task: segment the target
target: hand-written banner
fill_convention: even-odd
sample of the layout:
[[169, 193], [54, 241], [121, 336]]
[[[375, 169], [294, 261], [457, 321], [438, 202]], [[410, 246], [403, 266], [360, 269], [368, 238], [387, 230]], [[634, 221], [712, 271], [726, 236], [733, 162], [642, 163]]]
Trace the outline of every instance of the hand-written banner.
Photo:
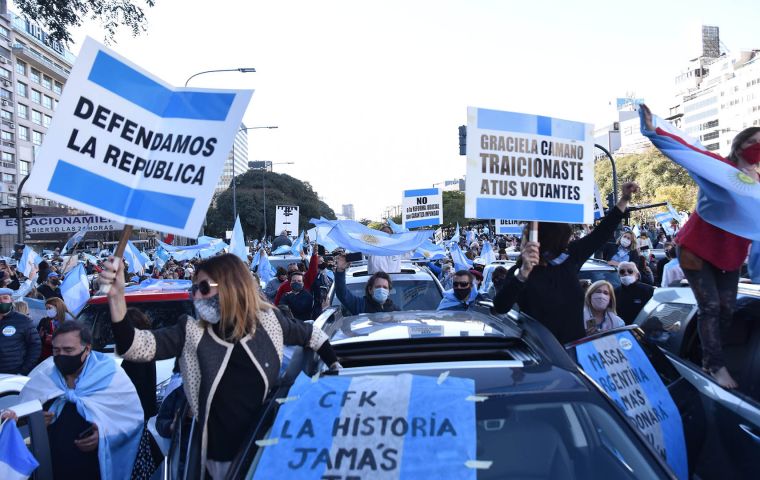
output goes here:
[[333, 479], [368, 478], [409, 479], [428, 478], [475, 479], [477, 473], [464, 464], [476, 458], [475, 404], [464, 399], [474, 394], [474, 380], [449, 376], [440, 386], [435, 377], [402, 374], [395, 376], [325, 377], [314, 383], [305, 376], [299, 378], [288, 393], [288, 401], [282, 405], [268, 438], [278, 443], [266, 447], [254, 478], [259, 479], [279, 477], [291, 479]]
[[443, 221], [442, 210], [442, 194], [440, 189], [436, 188], [425, 188], [427, 189], [405, 190], [402, 200], [402, 224], [406, 229], [428, 226], [440, 225]]
[[473, 218], [504, 218], [507, 211], [510, 218], [541, 221], [575, 223], [591, 223], [593, 216], [593, 146], [591, 125], [548, 117], [468, 107], [467, 173], [466, 182], [465, 216]]
[[628, 331], [603, 337], [577, 346], [576, 351], [577, 359], [583, 370], [597, 382], [610, 396], [617, 405], [633, 422], [654, 448], [667, 462], [680, 479], [684, 480], [688, 478], [688, 472], [684, 434], [679, 412], [668, 391], [639, 344]]

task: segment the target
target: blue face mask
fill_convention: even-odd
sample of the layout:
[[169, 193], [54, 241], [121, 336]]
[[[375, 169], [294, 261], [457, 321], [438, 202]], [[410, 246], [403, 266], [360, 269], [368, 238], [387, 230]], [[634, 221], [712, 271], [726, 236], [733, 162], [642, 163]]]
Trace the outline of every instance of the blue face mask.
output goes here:
[[384, 304], [387, 300], [389, 296], [389, 290], [384, 288], [379, 287], [373, 289], [372, 297], [376, 302], [380, 304]]
[[293, 282], [295, 283], [291, 283], [291, 289], [295, 292], [299, 292], [303, 289], [304, 285], [303, 283], [297, 282]]

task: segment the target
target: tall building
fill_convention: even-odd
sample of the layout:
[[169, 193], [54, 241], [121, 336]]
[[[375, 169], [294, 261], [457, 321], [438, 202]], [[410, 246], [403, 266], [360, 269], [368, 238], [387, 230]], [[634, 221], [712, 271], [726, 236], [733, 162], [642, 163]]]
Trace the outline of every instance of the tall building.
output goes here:
[[226, 159], [223, 171], [218, 183], [215, 188], [215, 195], [216, 195], [226, 190], [230, 187], [233, 176], [238, 176], [248, 171], [248, 134], [245, 125], [241, 124], [240, 128], [236, 134], [233, 146]]
[[355, 220], [355, 213], [353, 204], [344, 204], [346, 205], [342, 205], [342, 215], [347, 219], [351, 220]]
[[[65, 49], [62, 43], [53, 40], [35, 23], [4, 9], [5, 2], [0, 2], [0, 171], [2, 183], [0, 190], [0, 206], [9, 207], [17, 205], [19, 184], [33, 167], [36, 148], [40, 147], [75, 59], [74, 55]], [[51, 211], [47, 207], [64, 207], [50, 200], [27, 195], [22, 193], [22, 206], [31, 206], [35, 214], [42, 210]]]

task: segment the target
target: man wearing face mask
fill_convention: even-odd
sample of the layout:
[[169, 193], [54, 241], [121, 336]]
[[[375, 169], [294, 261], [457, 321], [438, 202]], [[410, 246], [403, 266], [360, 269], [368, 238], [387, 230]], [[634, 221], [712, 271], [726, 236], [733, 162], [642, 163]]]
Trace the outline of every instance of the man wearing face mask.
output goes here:
[[61, 282], [58, 274], [52, 271], [48, 273], [46, 282], [37, 288], [38, 293], [42, 294], [46, 300], [53, 297], [57, 297], [63, 300], [63, 296], [59, 287]]
[[478, 293], [475, 283], [475, 277], [471, 271], [465, 270], [458, 270], [453, 277], [453, 289], [445, 291], [442, 299], [436, 310], [467, 310], [478, 301], [487, 299]]
[[291, 273], [289, 278], [291, 290], [281, 298], [280, 305], [287, 306], [291, 310], [293, 317], [299, 320], [312, 320], [313, 295], [304, 288], [304, 275], [299, 271]]
[[7, 374], [16, 374], [27, 375], [34, 367], [40, 355], [41, 349], [41, 341], [31, 319], [27, 316], [12, 310], [12, 297], [13, 291], [7, 288], [0, 288], [0, 373]]
[[345, 271], [348, 265], [344, 255], [335, 257], [336, 267], [334, 274], [335, 280], [335, 294], [340, 301], [352, 315], [357, 315], [363, 313], [369, 313], [399, 311], [399, 309], [389, 297], [392, 287], [391, 277], [385, 272], [377, 272], [371, 275], [365, 287], [365, 295], [361, 297], [354, 296], [346, 287], [346, 275]]
[[655, 288], [640, 281], [640, 273], [635, 263], [631, 262], [621, 262], [618, 266], [618, 271], [622, 285], [614, 290], [617, 306], [617, 313], [624, 321], [626, 325], [632, 324], [634, 320], [643, 307], [651, 298]]
[[37, 400], [42, 402], [50, 447], [53, 478], [101, 478], [128, 479], [134, 464], [143, 429], [143, 411], [135, 388], [123, 370], [112, 358], [91, 349], [92, 337], [89, 328], [77, 321], [69, 321], [62, 324], [53, 335], [53, 357], [46, 360], [36, 368], [19, 395], [22, 402]]

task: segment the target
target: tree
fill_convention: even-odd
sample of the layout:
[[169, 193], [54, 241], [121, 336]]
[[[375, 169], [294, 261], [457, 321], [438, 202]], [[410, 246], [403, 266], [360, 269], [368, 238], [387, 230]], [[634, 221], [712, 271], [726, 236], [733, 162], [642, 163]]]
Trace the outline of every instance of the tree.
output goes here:
[[[16, 0], [16, 5], [26, 17], [43, 25], [53, 39], [67, 44], [72, 42], [72, 38], [68, 31], [73, 27], [81, 26], [84, 19], [89, 18], [100, 22], [105, 31], [107, 41], [113, 41], [117, 28], [123, 25], [131, 30], [135, 37], [145, 30], [145, 14], [141, 6], [137, 5], [138, 2], [130, 0]], [[152, 8], [155, 4], [155, 0], [141, 0], [146, 5]]]
[[[334, 219], [336, 215], [331, 208], [321, 201], [311, 185], [288, 175], [258, 170], [250, 170], [244, 174], [236, 177], [237, 207], [245, 237], [262, 238], [264, 231], [264, 192], [266, 196], [266, 220], [268, 237], [280, 233], [275, 231], [276, 205], [299, 205], [299, 226], [301, 230], [307, 227], [309, 219], [323, 217]], [[233, 203], [232, 189], [229, 188], [217, 196], [215, 206], [210, 209], [207, 216], [207, 231], [210, 236], [223, 237], [226, 230], [231, 230], [233, 225], [232, 203]]]
[[465, 193], [458, 191], [442, 191], [443, 205], [443, 225], [455, 225], [457, 222], [461, 225], [466, 225], [470, 219], [466, 219], [464, 216], [465, 205]]

